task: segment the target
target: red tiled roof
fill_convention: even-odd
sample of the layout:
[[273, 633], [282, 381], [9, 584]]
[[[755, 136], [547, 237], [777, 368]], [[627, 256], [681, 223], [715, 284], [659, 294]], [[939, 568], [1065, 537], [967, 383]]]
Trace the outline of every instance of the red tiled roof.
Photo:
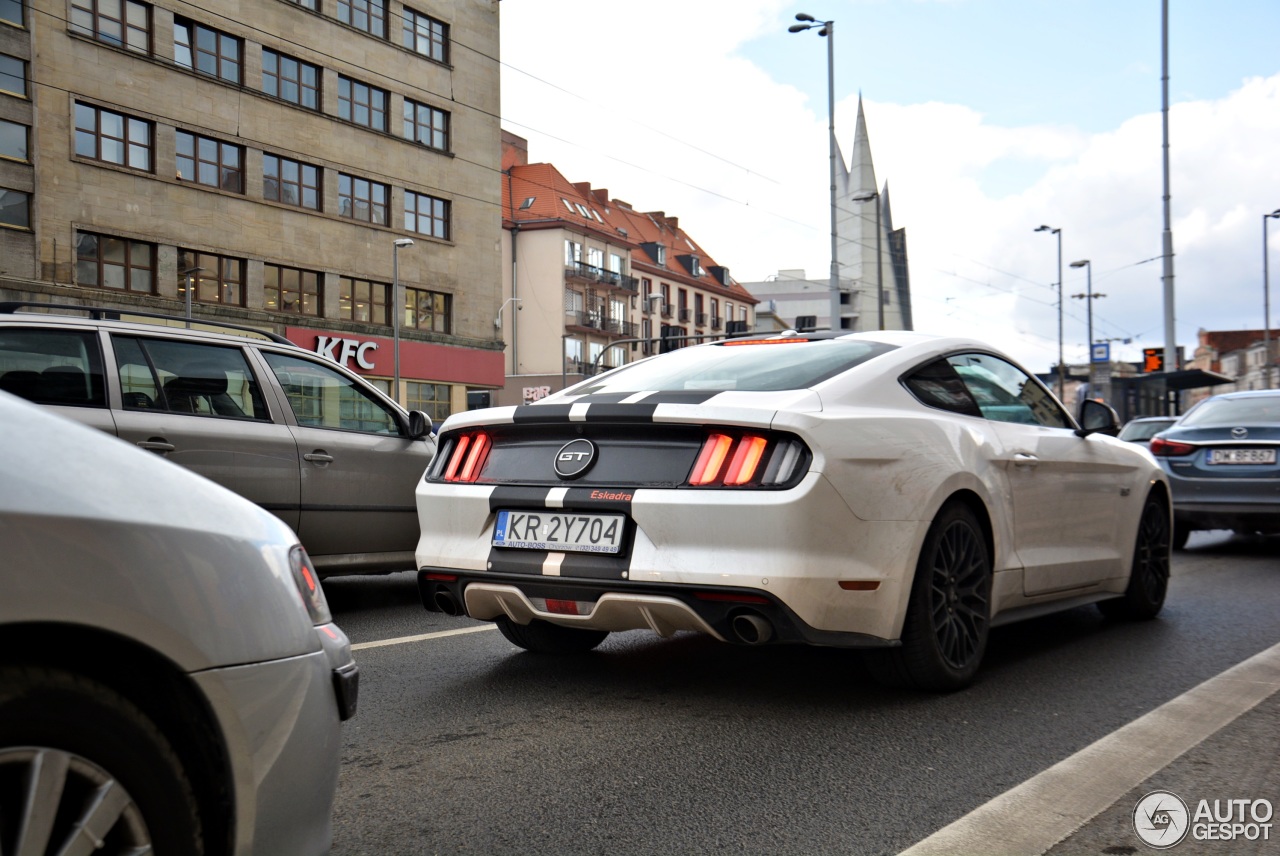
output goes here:
[[[589, 182], [570, 183], [553, 165], [544, 163], [524, 164], [524, 152], [508, 147], [504, 147], [503, 208], [504, 229], [519, 223], [524, 229], [537, 224], [569, 226], [595, 232], [611, 241], [632, 247], [632, 275], [646, 271], [711, 292], [717, 292], [743, 303], [755, 304], [760, 301], [730, 277], [729, 286], [722, 286], [708, 271], [718, 263], [680, 227], [676, 217], [668, 217], [662, 212], [643, 213], [634, 211], [628, 203], [610, 199], [607, 189], [591, 189]], [[660, 268], [640, 247], [646, 243], [657, 243], [666, 247], [667, 265]], [[691, 276], [676, 258], [683, 255], [696, 255], [705, 274], [699, 277]]]

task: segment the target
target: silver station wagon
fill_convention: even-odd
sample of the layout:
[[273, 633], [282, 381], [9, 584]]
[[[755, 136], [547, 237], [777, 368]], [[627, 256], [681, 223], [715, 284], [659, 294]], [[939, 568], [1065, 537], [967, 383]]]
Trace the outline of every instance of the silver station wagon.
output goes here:
[[[221, 484], [278, 516], [298, 534], [321, 576], [411, 570], [419, 534], [413, 491], [436, 450], [429, 417], [419, 411], [407, 412], [360, 377], [275, 335], [251, 328], [155, 316], [144, 313], [57, 305], [0, 304], [0, 388], [149, 450]], [[111, 320], [123, 314], [143, 320]]]

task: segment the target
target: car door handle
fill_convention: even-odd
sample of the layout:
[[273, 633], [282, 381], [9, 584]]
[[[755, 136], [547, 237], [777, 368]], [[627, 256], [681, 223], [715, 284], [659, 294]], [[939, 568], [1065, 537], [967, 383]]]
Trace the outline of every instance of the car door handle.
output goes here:
[[141, 448], [158, 452], [171, 452], [175, 450], [175, 445], [166, 441], [161, 438], [152, 438], [148, 440], [140, 441], [137, 443]]
[[1037, 456], [1031, 454], [1018, 452], [1014, 454], [1013, 461], [1016, 467], [1023, 468], [1033, 468], [1039, 465], [1039, 460]]
[[334, 459], [332, 456], [320, 450], [315, 451], [315, 452], [304, 454], [303, 459], [309, 462], [318, 463], [331, 463]]

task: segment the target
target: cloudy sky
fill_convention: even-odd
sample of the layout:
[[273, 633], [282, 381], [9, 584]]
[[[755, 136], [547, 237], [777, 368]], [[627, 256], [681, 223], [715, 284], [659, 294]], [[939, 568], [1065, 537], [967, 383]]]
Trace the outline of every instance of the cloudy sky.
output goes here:
[[[907, 230], [916, 330], [973, 334], [1003, 348], [1037, 372], [1057, 359], [1057, 242], [1033, 229], [1044, 223], [1061, 229], [1064, 261], [1064, 343], [1068, 363], [1086, 360], [1086, 300], [1085, 270], [1069, 268], [1071, 260], [1092, 260], [1094, 339], [1110, 339], [1117, 358], [1137, 360], [1143, 347], [1163, 346], [1161, 91], [1161, 4], [1159, 0], [768, 0], [502, 0], [502, 127], [529, 139], [531, 162], [552, 162], [570, 181], [591, 183], [640, 209], [670, 214], [740, 281], [762, 280], [782, 269], [804, 269], [813, 280], [827, 277], [830, 258], [826, 41], [814, 32], [786, 33], [797, 11], [835, 22], [836, 134], [847, 154], [861, 92], [879, 182], [889, 185], [894, 225]], [[1262, 215], [1280, 208], [1280, 8], [1275, 0], [1169, 0], [1170, 146], [1177, 342], [1191, 352], [1199, 329], [1261, 329], [1263, 322]], [[1271, 220], [1273, 284], [1272, 325], [1280, 327], [1280, 220]]]

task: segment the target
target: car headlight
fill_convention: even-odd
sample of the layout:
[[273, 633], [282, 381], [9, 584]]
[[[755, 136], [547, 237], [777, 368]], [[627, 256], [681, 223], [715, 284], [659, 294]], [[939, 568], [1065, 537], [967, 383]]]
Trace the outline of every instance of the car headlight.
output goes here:
[[314, 625], [319, 625], [332, 623], [332, 619], [325, 595], [314, 567], [304, 548], [300, 545], [296, 545], [290, 550], [289, 559], [291, 573], [304, 605]]

